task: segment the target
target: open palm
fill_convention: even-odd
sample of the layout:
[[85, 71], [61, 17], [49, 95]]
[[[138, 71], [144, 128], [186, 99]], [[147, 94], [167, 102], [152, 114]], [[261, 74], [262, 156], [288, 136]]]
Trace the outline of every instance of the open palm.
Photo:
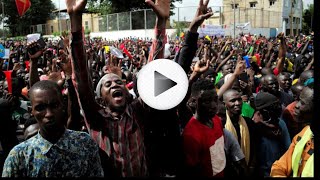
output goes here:
[[168, 19], [170, 15], [170, 0], [156, 0], [155, 3], [151, 0], [146, 0], [145, 2], [149, 5], [150, 5], [153, 10], [156, 14], [158, 18], [164, 19]]
[[79, 13], [83, 11], [87, 3], [87, 0], [78, 0], [80, 1], [74, 0], [65, 0], [67, 8], [67, 10], [68, 14]]

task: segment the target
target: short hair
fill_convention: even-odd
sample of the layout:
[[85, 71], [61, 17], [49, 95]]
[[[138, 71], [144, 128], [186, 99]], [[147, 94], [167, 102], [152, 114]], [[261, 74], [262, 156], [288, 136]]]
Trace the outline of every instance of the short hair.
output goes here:
[[192, 85], [191, 92], [192, 95], [197, 95], [202, 91], [210, 90], [214, 90], [215, 92], [215, 88], [214, 83], [213, 84], [210, 80], [206, 79], [201, 79], [197, 81]]
[[63, 97], [61, 91], [61, 89], [56, 82], [49, 80], [42, 80], [44, 81], [39, 81], [32, 86], [29, 91], [29, 96], [31, 100], [33, 97], [33, 91], [37, 89], [46, 90], [55, 90], [61, 99], [62, 101]]
[[299, 79], [301, 83], [303, 83], [310, 78], [314, 77], [314, 71], [312, 70], [306, 70], [308, 71], [304, 71], [300, 74]]
[[278, 78], [281, 76], [289, 76], [290, 78], [290, 73], [286, 72], [281, 72], [280, 74], [279, 72]]
[[239, 92], [237, 90], [233, 89], [229, 89], [226, 91], [225, 92], [223, 95], [223, 102], [225, 102], [225, 100], [227, 97], [228, 95], [229, 97], [230, 93], [238, 93], [239, 95]]

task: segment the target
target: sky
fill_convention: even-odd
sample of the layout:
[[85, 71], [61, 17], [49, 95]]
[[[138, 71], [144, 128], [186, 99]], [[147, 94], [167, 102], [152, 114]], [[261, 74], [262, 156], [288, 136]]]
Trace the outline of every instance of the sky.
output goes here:
[[[197, 0], [182, 0], [182, 3], [180, 3], [176, 2], [175, 5], [177, 7], [194, 6], [197, 6], [199, 1]], [[66, 8], [65, 1], [66, 0], [52, 0], [58, 9], [59, 9], [59, 2], [60, 4], [60, 8], [62, 9]], [[222, 6], [222, 1], [224, 0], [212, 0], [209, 2], [209, 6]], [[312, 3], [313, 5], [314, 0], [303, 0], [303, 1], [305, 5], [306, 6], [303, 8], [307, 8], [307, 4], [308, 4]]]

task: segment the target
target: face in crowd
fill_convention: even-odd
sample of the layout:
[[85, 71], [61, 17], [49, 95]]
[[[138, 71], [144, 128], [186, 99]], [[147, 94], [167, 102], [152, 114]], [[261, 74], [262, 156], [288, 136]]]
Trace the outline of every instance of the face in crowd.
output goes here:
[[238, 91], [231, 89], [227, 91], [226, 91], [223, 96], [223, 100], [225, 104], [226, 109], [227, 109], [230, 114], [238, 116], [241, 115], [242, 109], [242, 100], [241, 95]]
[[304, 87], [301, 93], [298, 101], [295, 107], [294, 112], [295, 120], [298, 121], [311, 121], [313, 118], [313, 89], [312, 89], [308, 87]]
[[101, 96], [102, 98], [111, 109], [121, 109], [125, 107], [126, 103], [126, 99], [128, 98], [129, 94], [128, 90], [126, 88], [124, 83], [121, 78], [117, 75], [112, 73], [105, 75], [105, 78], [102, 79], [101, 91]]
[[40, 133], [43, 135], [49, 135], [58, 131], [65, 129], [66, 119], [64, 115], [63, 97], [61, 93], [60, 87], [56, 83], [52, 81], [48, 81], [44, 80], [45, 81], [40, 81], [33, 85], [29, 93], [32, 106], [32, 113], [37, 121], [39, 125], [40, 129]]
[[286, 92], [288, 92], [290, 90], [292, 83], [292, 79], [291, 81], [290, 74], [288, 73], [282, 73], [278, 76], [278, 80], [280, 81], [278, 81], [281, 88]]
[[271, 74], [267, 74], [269, 75], [264, 76], [264, 78], [262, 86], [264, 90], [265, 91], [277, 96], [279, 91], [279, 84], [277, 79], [275, 75]]

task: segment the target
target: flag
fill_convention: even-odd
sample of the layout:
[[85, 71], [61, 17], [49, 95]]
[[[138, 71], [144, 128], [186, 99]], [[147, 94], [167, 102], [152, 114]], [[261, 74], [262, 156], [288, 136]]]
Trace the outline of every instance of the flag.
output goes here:
[[207, 35], [204, 37], [211, 42], [211, 38]]
[[12, 70], [8, 71], [3, 71], [5, 74], [8, 86], [8, 92], [11, 93], [12, 93], [12, 80], [11, 73], [12, 75]]
[[180, 38], [184, 38], [185, 35], [184, 32], [181, 32], [180, 34]]
[[111, 52], [110, 51], [110, 47], [108, 46], [104, 46], [106, 54], [107, 53]]
[[134, 58], [132, 56], [125, 47], [125, 46], [126, 45], [122, 44], [121, 43], [120, 48], [129, 58], [130, 59]]
[[30, 0], [15, 0], [18, 12], [18, 13], [20, 17], [24, 15], [30, 7], [31, 5], [31, 4]]

